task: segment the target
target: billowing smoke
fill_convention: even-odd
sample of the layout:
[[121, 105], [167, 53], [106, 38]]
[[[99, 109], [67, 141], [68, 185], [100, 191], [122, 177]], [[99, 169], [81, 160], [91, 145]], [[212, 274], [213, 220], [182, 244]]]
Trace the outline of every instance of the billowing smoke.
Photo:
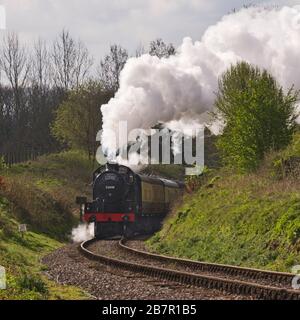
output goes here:
[[80, 242], [92, 239], [94, 236], [94, 223], [86, 224], [87, 223], [82, 223], [72, 230], [72, 238], [73, 242]]
[[110, 130], [117, 130], [118, 122], [128, 120], [128, 130], [135, 128], [149, 128], [161, 121], [168, 127], [177, 128], [199, 124], [205, 122], [208, 117], [203, 114], [212, 110], [219, 77], [230, 65], [242, 60], [269, 70], [283, 87], [286, 88], [294, 84], [296, 88], [300, 88], [299, 62], [300, 52], [300, 6], [278, 8], [276, 9], [268, 9], [253, 7], [225, 16], [216, 24], [208, 28], [200, 41], [193, 42], [190, 38], [185, 38], [176, 55], [169, 58], [159, 58], [146, 54], [138, 58], [130, 58], [121, 74], [120, 81], [120, 88], [113, 99], [101, 108], [103, 115], [103, 124], [102, 145], [107, 150], [112, 146]]

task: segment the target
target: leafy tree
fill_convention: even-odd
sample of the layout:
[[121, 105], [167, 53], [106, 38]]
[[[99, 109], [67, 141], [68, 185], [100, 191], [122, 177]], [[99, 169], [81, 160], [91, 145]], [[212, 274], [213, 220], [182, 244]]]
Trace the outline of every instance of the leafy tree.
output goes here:
[[86, 151], [89, 157], [95, 154], [97, 146], [96, 139], [96, 135], [101, 127], [101, 117], [100, 106], [105, 103], [107, 103], [112, 96], [110, 92], [104, 90], [98, 83], [90, 81], [85, 85], [80, 87], [76, 90], [70, 92], [67, 99], [58, 108], [56, 114], [56, 118], [52, 127], [52, 132], [55, 137], [72, 148], [77, 148]]
[[217, 145], [222, 155], [224, 162], [229, 166], [237, 168], [242, 171], [247, 171], [256, 169], [267, 151], [280, 149], [288, 145], [292, 138], [296, 125], [295, 103], [300, 93], [291, 88], [285, 93], [272, 76], [265, 70], [261, 70], [245, 62], [240, 62], [224, 73], [219, 81], [219, 90], [215, 104], [217, 111], [215, 115], [225, 121], [225, 127], [222, 135], [219, 139]]

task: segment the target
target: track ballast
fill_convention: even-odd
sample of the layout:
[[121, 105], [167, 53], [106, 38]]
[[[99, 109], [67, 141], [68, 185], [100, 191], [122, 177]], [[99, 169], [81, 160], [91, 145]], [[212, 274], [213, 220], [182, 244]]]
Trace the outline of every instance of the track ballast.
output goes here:
[[123, 253], [118, 253], [120, 257], [116, 258], [110, 255], [94, 253], [90, 248], [92, 245], [97, 243], [97, 240], [93, 239], [84, 242], [79, 246], [80, 252], [84, 254], [87, 258], [97, 261], [103, 264], [120, 270], [124, 270], [141, 274], [148, 277], [180, 283], [186, 285], [211, 289], [215, 289], [233, 294], [245, 295], [255, 299], [290, 300], [300, 300], [300, 291], [291, 289], [292, 280], [295, 275], [288, 273], [277, 272], [219, 264], [199, 262], [150, 253], [134, 248], [128, 246], [125, 239], [118, 240], [114, 249], [123, 251]]

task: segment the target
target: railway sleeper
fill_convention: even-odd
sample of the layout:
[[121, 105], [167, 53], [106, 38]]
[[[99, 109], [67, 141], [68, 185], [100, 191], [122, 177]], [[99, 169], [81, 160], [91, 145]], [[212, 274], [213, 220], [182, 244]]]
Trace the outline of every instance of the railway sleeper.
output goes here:
[[[230, 293], [251, 295], [258, 298], [269, 299], [300, 299], [300, 294], [286, 291], [285, 289], [281, 289], [264, 288], [243, 284], [231, 282], [225, 280], [209, 278], [205, 278], [201, 276], [179, 273], [178, 271], [162, 270], [153, 267], [138, 265], [93, 254], [82, 247], [81, 250], [85, 256], [91, 259], [99, 261], [106, 265], [116, 267], [120, 270], [125, 270], [137, 273], [141, 273], [151, 277], [192, 285], [204, 287], [211, 289], [222, 289]], [[221, 272], [231, 271], [231, 268], [224, 268]], [[275, 279], [270, 274], [267, 278]], [[212, 269], [220, 270], [218, 266]], [[263, 274], [257, 274], [257, 277], [261, 277]]]

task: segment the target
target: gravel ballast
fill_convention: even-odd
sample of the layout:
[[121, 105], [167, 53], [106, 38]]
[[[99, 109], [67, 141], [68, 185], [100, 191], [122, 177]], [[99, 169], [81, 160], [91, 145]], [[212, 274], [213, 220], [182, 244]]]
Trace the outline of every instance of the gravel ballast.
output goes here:
[[[92, 298], [108, 300], [121, 299], [127, 300], [134, 299], [149, 300], [156, 299], [161, 300], [165, 299], [172, 300], [177, 299], [190, 300], [196, 299], [201, 300], [209, 300], [213, 299], [224, 300], [251, 299], [251, 297], [238, 296], [215, 290], [184, 285], [173, 282], [156, 279], [144, 276], [143, 275], [125, 271], [120, 271], [108, 266], [103, 265], [98, 262], [92, 261], [82, 256], [78, 250], [78, 244], [70, 244], [55, 251], [43, 258], [43, 263], [48, 267], [47, 274], [50, 278], [61, 284], [78, 286], [90, 294]], [[114, 256], [115, 245], [116, 241], [101, 241], [101, 248], [110, 256]]]

